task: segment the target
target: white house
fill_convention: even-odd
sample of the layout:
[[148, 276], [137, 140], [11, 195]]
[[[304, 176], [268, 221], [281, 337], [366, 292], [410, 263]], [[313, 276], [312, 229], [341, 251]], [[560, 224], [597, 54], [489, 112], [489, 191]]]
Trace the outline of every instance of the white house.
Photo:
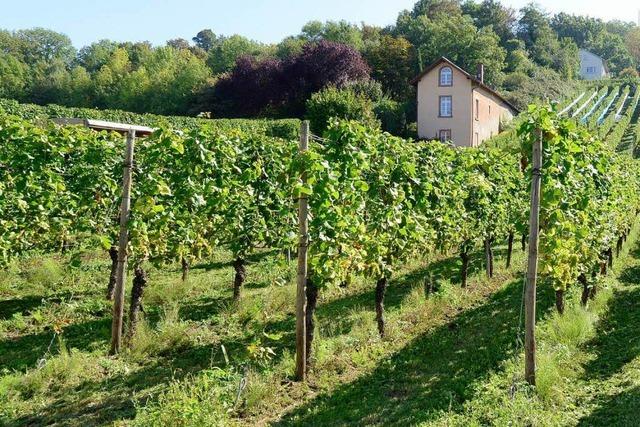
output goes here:
[[599, 56], [593, 53], [583, 49], [579, 50], [580, 62], [580, 74], [583, 79], [588, 80], [595, 80], [609, 77], [609, 71], [605, 61]]

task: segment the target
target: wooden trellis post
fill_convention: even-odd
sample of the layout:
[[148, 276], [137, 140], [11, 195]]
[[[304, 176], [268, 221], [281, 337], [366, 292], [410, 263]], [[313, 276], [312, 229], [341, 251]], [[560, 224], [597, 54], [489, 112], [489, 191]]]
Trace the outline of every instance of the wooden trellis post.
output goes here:
[[[297, 273], [296, 312], [296, 379], [304, 382], [306, 374], [306, 297], [307, 267], [308, 229], [308, 200], [306, 194], [301, 194], [299, 200], [299, 239]], [[300, 153], [304, 153], [308, 148], [309, 134], [309, 121], [303, 121], [301, 125], [299, 149]], [[302, 184], [306, 183], [306, 173], [302, 173]]]
[[128, 244], [128, 224], [130, 213], [133, 159], [135, 138], [135, 130], [129, 130], [127, 136], [123, 170], [123, 186], [122, 199], [120, 211], [120, 223], [118, 257], [114, 297], [113, 318], [112, 323], [111, 354], [116, 354], [121, 350], [124, 308], [125, 290], [124, 283], [126, 279], [127, 248]]
[[155, 130], [149, 127], [89, 119], [73, 118], [58, 118], [52, 120], [59, 125], [77, 125], [100, 131], [116, 132], [127, 135], [123, 168], [123, 190], [120, 211], [120, 226], [118, 252], [116, 271], [116, 282], [114, 288], [114, 303], [112, 327], [111, 354], [115, 354], [120, 351], [122, 340], [125, 289], [124, 284], [126, 277], [126, 269], [128, 237], [128, 224], [130, 212], [132, 177], [132, 172], [135, 137], [150, 136]]
[[535, 356], [536, 350], [535, 331], [537, 271], [538, 267], [539, 226], [540, 201], [542, 166], [542, 132], [539, 132], [538, 138], [534, 141], [533, 148], [532, 178], [531, 191], [531, 206], [530, 219], [528, 264], [525, 297], [525, 377], [527, 382], [533, 386], [536, 382], [536, 361]]

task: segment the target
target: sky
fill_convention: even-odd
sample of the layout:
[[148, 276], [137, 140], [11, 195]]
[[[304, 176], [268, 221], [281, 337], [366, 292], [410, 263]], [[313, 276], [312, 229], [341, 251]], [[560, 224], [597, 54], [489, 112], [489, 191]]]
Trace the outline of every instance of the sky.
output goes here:
[[[297, 34], [305, 23], [311, 20], [339, 20], [383, 26], [394, 23], [399, 12], [404, 9], [411, 9], [416, 0], [168, 0], [0, 0], [0, 29], [14, 30], [23, 28], [44, 27], [67, 34], [78, 48], [104, 38], [119, 41], [149, 41], [157, 45], [174, 38], [190, 39], [201, 29], [210, 28], [217, 34], [240, 34], [265, 43], [275, 43], [289, 35]], [[536, 2], [549, 12], [565, 12], [588, 15], [605, 19], [618, 19], [637, 22], [640, 3], [636, 0], [539, 0]], [[530, 0], [502, 0], [502, 3], [517, 8], [527, 4]]]

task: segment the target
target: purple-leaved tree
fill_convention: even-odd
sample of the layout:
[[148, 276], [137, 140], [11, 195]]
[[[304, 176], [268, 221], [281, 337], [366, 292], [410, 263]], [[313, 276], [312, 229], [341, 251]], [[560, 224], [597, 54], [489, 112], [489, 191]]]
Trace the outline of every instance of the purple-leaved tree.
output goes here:
[[351, 47], [338, 43], [323, 40], [306, 44], [301, 53], [287, 60], [270, 59], [259, 61], [251, 57], [242, 57], [238, 59], [234, 68], [229, 74], [220, 78], [216, 84], [209, 104], [217, 117], [243, 117], [276, 116], [301, 117], [304, 113], [306, 100], [314, 93], [328, 86], [342, 87], [351, 81], [368, 80], [370, 70], [360, 53]]

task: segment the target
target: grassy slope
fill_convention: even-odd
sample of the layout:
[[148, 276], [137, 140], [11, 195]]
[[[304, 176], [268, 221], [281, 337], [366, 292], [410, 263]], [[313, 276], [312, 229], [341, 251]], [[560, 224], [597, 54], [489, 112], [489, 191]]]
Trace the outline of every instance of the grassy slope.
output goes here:
[[615, 265], [613, 274], [603, 280], [598, 297], [585, 309], [579, 306], [577, 291], [573, 296], [565, 316], [551, 315], [538, 325], [538, 389], [534, 392], [522, 382], [523, 363], [522, 355], [508, 363], [484, 383], [476, 385], [476, 396], [465, 403], [463, 411], [451, 411], [429, 425], [503, 425], [507, 424], [541, 426], [637, 426], [640, 421], [640, 345], [640, 248], [637, 229]]
[[[512, 352], [520, 286], [520, 270], [505, 271], [502, 267], [493, 281], [483, 280], [479, 253], [475, 258], [473, 279], [467, 291], [449, 283], [447, 279], [457, 280], [457, 259], [442, 258], [411, 261], [391, 284], [386, 303], [388, 314], [388, 337], [383, 341], [377, 336], [373, 307], [374, 294], [372, 285], [359, 279], [346, 290], [335, 289], [324, 292], [318, 312], [319, 338], [316, 343], [315, 367], [308, 386], [290, 383], [294, 335], [292, 265], [283, 264], [281, 255], [267, 253], [254, 258], [242, 304], [236, 308], [230, 301], [232, 269], [225, 253], [218, 254], [208, 264], [195, 267], [187, 284], [181, 283], [176, 269], [153, 270], [144, 303], [147, 319], [131, 350], [118, 359], [105, 356], [108, 345], [110, 306], [103, 298], [108, 265], [103, 253], [85, 253], [82, 269], [71, 269], [68, 257], [36, 257], [18, 263], [0, 276], [0, 383], [0, 424], [19, 425], [57, 423], [73, 425], [103, 424], [137, 418], [140, 424], [185, 420], [189, 422], [264, 423], [291, 412], [304, 400], [308, 401], [327, 392], [337, 396], [346, 388], [378, 380], [400, 364], [399, 375], [413, 376], [416, 368], [430, 359], [428, 374], [438, 378], [426, 394], [435, 410], [465, 401], [468, 387], [508, 357]], [[422, 386], [417, 382], [390, 390], [400, 396], [409, 395]], [[440, 288], [425, 301], [424, 284], [427, 277]], [[484, 345], [495, 349], [487, 357], [477, 358], [473, 351]], [[236, 403], [236, 390], [243, 375], [249, 383]], [[382, 399], [370, 404], [380, 406], [381, 417], [389, 404]], [[448, 374], [452, 366], [465, 375], [454, 379]], [[204, 407], [207, 399], [217, 401], [213, 408]], [[518, 252], [514, 265], [522, 265], [522, 254]], [[498, 250], [498, 264], [505, 263]], [[187, 395], [194, 390], [200, 390], [195, 397]]]
[[[103, 298], [108, 263], [102, 253], [87, 253], [81, 270], [68, 267], [69, 258], [36, 257], [17, 264], [0, 276], [0, 391], [0, 424], [15, 425], [89, 425], [118, 423], [148, 425], [274, 424], [279, 425], [404, 425], [417, 424], [440, 425], [528, 424], [537, 425], [611, 425], [611, 419], [633, 421], [640, 396], [640, 340], [634, 336], [640, 322], [636, 308], [640, 301], [640, 248], [618, 261], [615, 279], [606, 280], [613, 292], [603, 291], [588, 311], [573, 307], [563, 319], [552, 314], [553, 295], [544, 287], [540, 293], [540, 365], [538, 394], [522, 385], [520, 351], [516, 341], [521, 300], [523, 254], [517, 249], [513, 270], [503, 269], [503, 251], [498, 250], [498, 273], [492, 281], [484, 279], [478, 254], [470, 287], [466, 291], [448, 282], [458, 276], [456, 259], [414, 260], [404, 267], [390, 286], [387, 302], [389, 328], [386, 340], [378, 339], [374, 318], [372, 285], [359, 279], [346, 290], [326, 290], [318, 310], [319, 338], [316, 343], [315, 367], [306, 386], [289, 381], [293, 366], [293, 266], [284, 264], [280, 255], [267, 253], [254, 257], [242, 304], [237, 307], [230, 303], [232, 268], [224, 252], [193, 269], [188, 284], [180, 283], [177, 269], [153, 270], [145, 299], [146, 321], [131, 350], [117, 359], [105, 356], [108, 343], [110, 306]], [[425, 299], [424, 279], [437, 283], [438, 291]], [[237, 391], [243, 377], [247, 385], [236, 400]], [[595, 323], [609, 303], [604, 321]], [[64, 339], [55, 338], [47, 354], [56, 330]]]

